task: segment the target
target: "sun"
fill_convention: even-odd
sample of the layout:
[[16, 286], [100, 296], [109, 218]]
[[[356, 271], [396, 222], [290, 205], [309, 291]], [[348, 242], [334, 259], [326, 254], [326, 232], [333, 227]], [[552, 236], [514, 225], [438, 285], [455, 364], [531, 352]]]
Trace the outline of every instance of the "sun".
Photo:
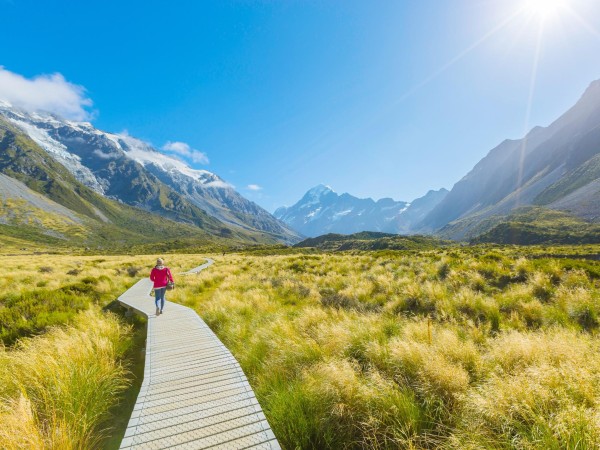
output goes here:
[[525, 0], [525, 10], [534, 15], [544, 18], [551, 16], [557, 15], [562, 10], [567, 7], [567, 0]]

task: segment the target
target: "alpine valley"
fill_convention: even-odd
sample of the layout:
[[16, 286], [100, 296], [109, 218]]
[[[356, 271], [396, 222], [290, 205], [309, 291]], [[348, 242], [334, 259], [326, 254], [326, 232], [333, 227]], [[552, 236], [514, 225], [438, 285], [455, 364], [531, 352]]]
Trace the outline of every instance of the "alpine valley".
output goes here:
[[430, 192], [425, 196], [410, 203], [384, 199], [377, 201], [370, 199], [359, 199], [348, 194], [339, 195], [324, 185], [313, 188], [295, 205], [277, 209], [274, 215], [300, 232], [311, 237], [332, 233], [350, 234], [365, 231], [405, 234], [432, 234], [442, 238], [463, 241], [530, 244], [551, 243], [600, 243], [600, 80], [592, 83], [577, 104], [548, 127], [536, 127], [522, 139], [505, 141], [491, 151], [448, 192], [444, 189]]
[[218, 176], [208, 171], [192, 169], [182, 161], [159, 152], [146, 143], [125, 134], [113, 134], [98, 130], [89, 123], [68, 121], [50, 114], [25, 112], [5, 102], [0, 102], [0, 235], [18, 242], [36, 241], [55, 245], [74, 244], [107, 248], [155, 243], [184, 248], [198, 243], [235, 245], [239, 244], [294, 243], [302, 239], [299, 234], [254, 203], [244, 198], [230, 185]]
[[430, 234], [439, 238], [462, 241], [530, 244], [549, 243], [600, 243], [600, 81], [595, 81], [587, 90], [577, 104], [548, 127], [536, 127], [523, 139], [505, 141], [491, 151], [449, 191], [440, 188], [410, 202], [386, 198], [378, 200], [358, 198], [346, 193], [340, 195], [324, 184], [311, 188], [294, 206], [278, 208], [273, 215], [242, 196], [222, 178], [208, 171], [193, 169], [181, 160], [161, 153], [147, 143], [128, 135], [100, 131], [89, 123], [69, 121], [50, 114], [27, 112], [0, 101], [0, 236], [18, 245], [34, 241], [56, 246], [92, 246], [104, 248], [142, 248], [149, 245], [180, 250], [201, 245], [296, 244], [305, 236], [312, 237], [333, 233], [348, 235], [365, 231], [396, 234]]

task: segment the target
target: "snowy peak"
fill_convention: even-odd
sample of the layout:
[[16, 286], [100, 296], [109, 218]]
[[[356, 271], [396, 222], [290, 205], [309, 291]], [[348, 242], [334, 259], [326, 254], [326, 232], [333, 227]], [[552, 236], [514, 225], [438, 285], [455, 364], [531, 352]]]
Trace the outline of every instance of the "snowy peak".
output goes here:
[[184, 162], [174, 157], [161, 153], [145, 142], [135, 138], [127, 134], [120, 134], [114, 135], [106, 134], [108, 138], [112, 141], [131, 159], [146, 167], [151, 165], [158, 169], [175, 177], [186, 177], [206, 187], [233, 188], [227, 183], [215, 174], [205, 170], [194, 169], [190, 167]]
[[329, 193], [335, 193], [331, 187], [327, 185], [321, 184], [319, 184], [308, 191], [305, 195], [305, 197], [318, 198]]
[[321, 184], [309, 190], [297, 204], [302, 208], [308, 208], [319, 203], [323, 202], [325, 198], [329, 197], [333, 198], [337, 198], [338, 196], [330, 187]]
[[303, 234], [313, 237], [329, 233], [351, 234], [363, 231], [370, 231], [394, 233], [409, 233], [414, 231], [414, 225], [440, 201], [448, 192], [444, 190], [438, 195], [432, 195], [428, 194], [428, 198], [418, 199], [412, 204], [387, 198], [380, 199], [376, 202], [370, 198], [360, 199], [347, 193], [337, 194], [328, 186], [320, 185], [311, 189], [303, 196], [301, 200], [291, 207], [282, 207], [277, 209], [273, 215]]
[[100, 194], [105, 194], [105, 185], [93, 174], [91, 170], [82, 163], [81, 157], [70, 152], [66, 146], [52, 135], [51, 131], [56, 129], [58, 122], [55, 118], [51, 116], [45, 117], [38, 114], [27, 115], [25, 112], [18, 112], [14, 113], [4, 105], [0, 110], [8, 119], [13, 124], [22, 130], [37, 144], [43, 149], [50, 154], [73, 174], [77, 180]]

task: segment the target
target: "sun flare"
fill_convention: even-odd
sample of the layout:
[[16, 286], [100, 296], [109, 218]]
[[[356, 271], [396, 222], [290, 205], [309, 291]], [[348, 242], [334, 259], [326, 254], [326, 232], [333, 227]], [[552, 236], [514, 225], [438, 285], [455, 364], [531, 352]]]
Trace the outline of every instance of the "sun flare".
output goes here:
[[567, 0], [526, 0], [525, 9], [532, 14], [544, 18], [558, 14], [559, 12], [567, 6]]

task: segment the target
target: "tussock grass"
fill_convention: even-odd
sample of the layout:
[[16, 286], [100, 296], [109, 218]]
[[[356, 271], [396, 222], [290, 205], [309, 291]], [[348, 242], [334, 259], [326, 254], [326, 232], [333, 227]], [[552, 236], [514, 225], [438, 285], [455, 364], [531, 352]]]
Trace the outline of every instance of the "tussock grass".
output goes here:
[[2, 448], [11, 449], [36, 448], [59, 449], [84, 449], [98, 448], [108, 431], [106, 421], [109, 412], [128, 385], [127, 369], [119, 362], [130, 344], [131, 330], [120, 322], [115, 316], [103, 314], [97, 310], [88, 310], [77, 315], [71, 326], [52, 328], [42, 336], [21, 340], [15, 349], [10, 350], [2, 349], [0, 353], [0, 417], [0, 440]]
[[[147, 276], [156, 260], [156, 256], [102, 256], [38, 255], [18, 255], [4, 257], [3, 275], [0, 279], [0, 341], [7, 345], [12, 345], [20, 338], [41, 333], [48, 327], [72, 322], [78, 312], [83, 311], [92, 306], [104, 307], [115, 299], [141, 277]], [[175, 275], [194, 266], [202, 263], [205, 259], [198, 255], [167, 255], [166, 260]], [[185, 279], [177, 277], [178, 284], [185, 283]], [[169, 298], [177, 298], [178, 293], [169, 294]]]
[[[217, 264], [195, 276], [176, 277], [177, 289], [168, 294], [169, 299], [195, 308], [240, 361], [283, 448], [446, 449], [480, 448], [559, 449], [597, 448], [600, 437], [600, 367], [598, 330], [600, 321], [600, 263], [583, 259], [586, 253], [599, 253], [597, 247], [549, 248], [451, 248], [431, 251], [312, 254], [230, 254], [214, 257]], [[54, 255], [34, 260], [26, 256], [12, 256], [5, 277], [0, 280], [0, 325], [19, 336], [41, 333], [55, 323], [72, 324], [15, 345], [15, 339], [4, 340], [15, 348], [0, 353], [1, 419], [13, 448], [93, 448], [101, 445], [109, 402], [119, 398], [126, 372], [117, 362], [125, 349], [109, 338], [114, 345], [90, 344], [86, 322], [89, 309], [105, 305], [150, 270], [155, 257], [145, 256], [99, 257]], [[70, 365], [43, 367], [34, 354], [71, 359], [72, 346], [58, 344], [71, 339], [89, 353], [111, 355], [100, 368], [88, 370], [111, 396], [104, 398], [81, 384], [82, 376], [76, 369], [65, 379], [54, 375]], [[202, 255], [166, 255], [166, 261], [175, 274], [204, 262]], [[82, 405], [98, 404], [95, 420], [71, 420], [92, 414]], [[92, 324], [90, 328], [115, 337], [115, 330]], [[17, 328], [23, 315], [31, 329]], [[72, 367], [84, 367], [77, 356], [73, 355]], [[123, 328], [118, 343], [129, 341]], [[46, 400], [56, 393], [64, 396], [63, 400]], [[41, 267], [52, 267], [52, 272], [40, 272]], [[77, 405], [64, 399], [78, 398]]]
[[[549, 257], [529, 258], [523, 249], [477, 247], [415, 253], [392, 253], [265, 255], [229, 255], [218, 259], [212, 268], [188, 279], [177, 299], [197, 309], [241, 363], [283, 448], [363, 448], [367, 449], [428, 448], [518, 448], [529, 449], [564, 448], [598, 448], [599, 436], [600, 363], [597, 327], [600, 310], [599, 262]], [[531, 249], [531, 253], [582, 251], [578, 249]]]
[[451, 440], [455, 448], [545, 448], [549, 449], [576, 448], [596, 448], [600, 442], [600, 372], [599, 343], [596, 338], [572, 331], [552, 329], [528, 335], [517, 332], [508, 333], [491, 343], [485, 364], [489, 375], [465, 395], [461, 421]]
[[[101, 311], [141, 277], [148, 274], [157, 256], [108, 256], [30, 255], [4, 256], [4, 276], [0, 278], [0, 408], [0, 449], [77, 449], [112, 448], [118, 440], [118, 433], [125, 424], [118, 404], [135, 395], [133, 388], [125, 392], [135, 377], [128, 371], [129, 358], [134, 359], [131, 329], [110, 313]], [[185, 278], [177, 277], [178, 273], [204, 261], [200, 255], [182, 256], [166, 255], [167, 264], [172, 268], [179, 286], [185, 286]], [[168, 295], [177, 299], [177, 291]]]

